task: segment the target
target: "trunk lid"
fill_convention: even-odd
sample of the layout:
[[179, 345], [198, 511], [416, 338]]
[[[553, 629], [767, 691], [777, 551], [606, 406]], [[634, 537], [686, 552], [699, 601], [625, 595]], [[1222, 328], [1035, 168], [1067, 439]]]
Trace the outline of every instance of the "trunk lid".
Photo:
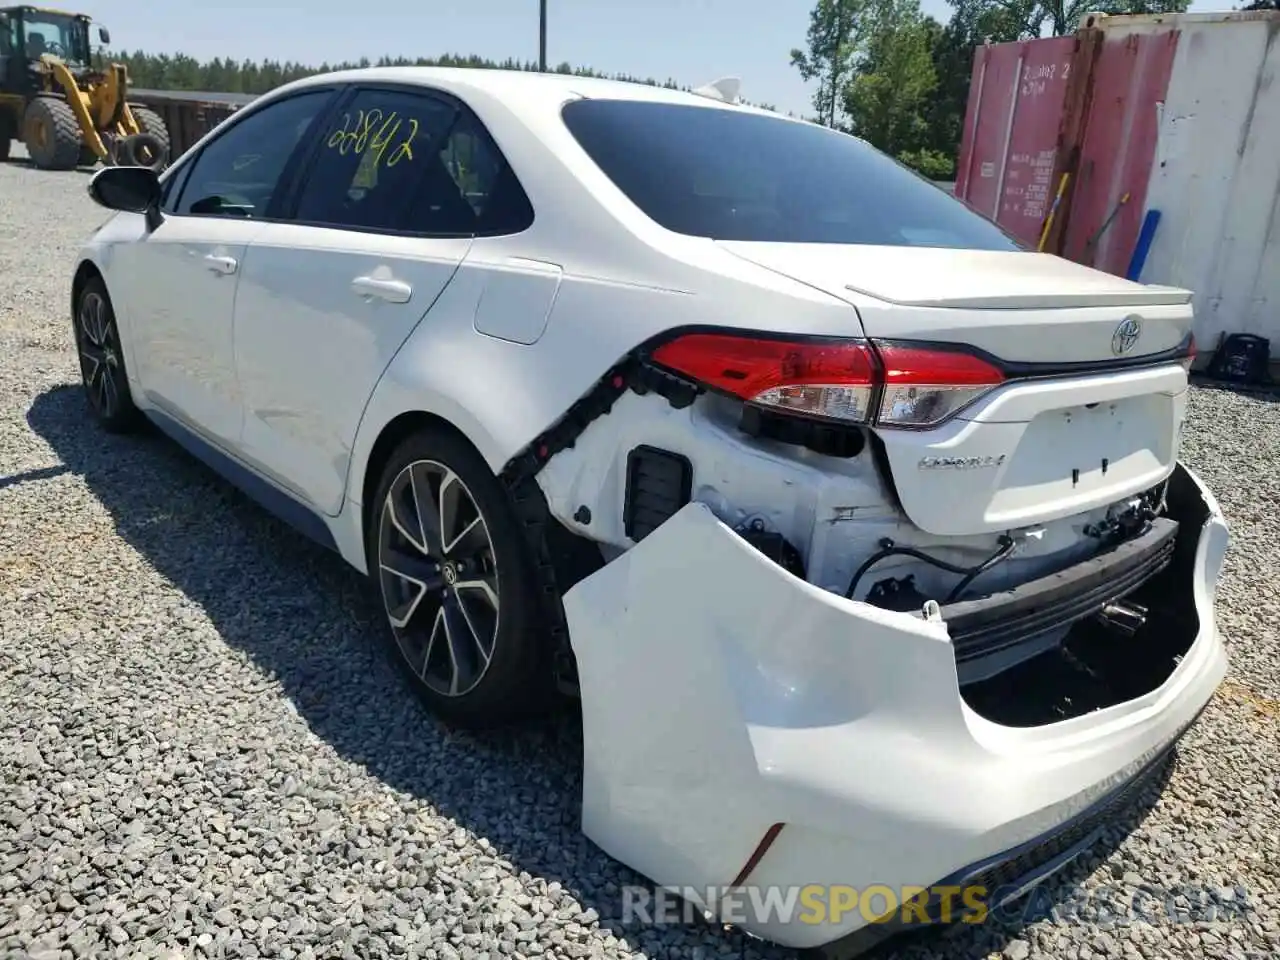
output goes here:
[[737, 256], [845, 300], [857, 307], [865, 334], [871, 338], [915, 339], [966, 344], [1013, 363], [1075, 363], [1116, 361], [1113, 342], [1119, 323], [1136, 314], [1142, 326], [1138, 337], [1123, 353], [1124, 359], [1171, 350], [1184, 340], [1192, 324], [1191, 293], [1183, 289], [1139, 284], [1047, 254], [825, 244], [784, 244], [719, 241], [719, 245]]
[[937, 536], [965, 536], [1032, 527], [1122, 501], [1163, 481], [1176, 465], [1186, 401], [1186, 373], [1179, 365], [1171, 364], [1092, 375], [1014, 382], [1000, 388], [952, 420], [930, 430], [876, 429], [902, 509], [916, 526]]
[[876, 428], [901, 506], [914, 525], [936, 536], [967, 536], [1037, 525], [1121, 501], [1160, 482], [1175, 466], [1186, 399], [1186, 370], [1175, 361], [1143, 366], [1141, 359], [1169, 353], [1185, 341], [1193, 319], [1189, 291], [1138, 284], [1049, 255], [923, 248], [720, 242], [735, 255], [846, 300], [857, 308], [864, 332], [870, 338], [968, 347], [1004, 363], [1007, 382], [933, 429]]
[[1140, 284], [1053, 255], [1020, 251], [991, 251], [897, 246], [767, 243], [717, 240], [722, 247], [744, 259], [839, 296], [862, 294], [898, 305], [990, 309], [1047, 309], [1077, 307], [1135, 307], [1186, 304], [1193, 296], [1186, 289]]

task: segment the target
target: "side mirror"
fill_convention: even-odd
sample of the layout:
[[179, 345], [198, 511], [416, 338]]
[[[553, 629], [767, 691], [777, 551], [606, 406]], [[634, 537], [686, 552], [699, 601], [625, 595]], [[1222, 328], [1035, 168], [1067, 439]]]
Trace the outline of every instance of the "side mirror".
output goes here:
[[137, 166], [114, 166], [101, 169], [92, 178], [88, 186], [89, 195], [99, 205], [112, 210], [137, 213], [148, 213], [158, 207], [161, 191], [157, 172], [149, 167]]
[[100, 41], [103, 45], [110, 45], [110, 34], [106, 27], [100, 25], [98, 29], [98, 34]]

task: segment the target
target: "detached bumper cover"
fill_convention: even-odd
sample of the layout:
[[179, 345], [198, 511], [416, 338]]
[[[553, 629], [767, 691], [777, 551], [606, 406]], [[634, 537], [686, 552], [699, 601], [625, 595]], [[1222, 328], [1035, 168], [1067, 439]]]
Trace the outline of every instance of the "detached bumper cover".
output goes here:
[[[743, 541], [701, 504], [689, 504], [635, 547], [567, 592], [564, 604], [580, 675], [584, 732], [583, 832], [607, 852], [663, 887], [703, 890], [732, 884], [774, 823], [787, 825], [743, 881], [750, 888], [793, 890], [811, 886], [926, 888], [1055, 835], [1164, 754], [1204, 707], [1226, 671], [1213, 614], [1214, 592], [1229, 534], [1215, 500], [1181, 465], [1179, 479], [1199, 494], [1199, 511], [1178, 520], [1198, 528], [1191, 584], [1200, 625], [1196, 640], [1166, 682], [1145, 696], [1046, 727], [1014, 728], [992, 724], [969, 709], [960, 696], [955, 651], [946, 625], [844, 599], [789, 575]], [[794, 916], [747, 916], [743, 928], [787, 946], [814, 947], [837, 941], [868, 925], [860, 910], [849, 910], [836, 922], [798, 922]]]

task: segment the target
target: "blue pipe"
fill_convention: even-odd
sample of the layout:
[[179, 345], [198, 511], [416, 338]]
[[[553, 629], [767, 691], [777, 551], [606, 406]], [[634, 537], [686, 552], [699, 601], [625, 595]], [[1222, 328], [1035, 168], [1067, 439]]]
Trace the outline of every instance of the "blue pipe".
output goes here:
[[1155, 232], [1161, 217], [1161, 210], [1153, 209], [1148, 211], [1145, 217], [1125, 276], [1129, 280], [1136, 282], [1140, 276], [1143, 269], [1153, 241]]

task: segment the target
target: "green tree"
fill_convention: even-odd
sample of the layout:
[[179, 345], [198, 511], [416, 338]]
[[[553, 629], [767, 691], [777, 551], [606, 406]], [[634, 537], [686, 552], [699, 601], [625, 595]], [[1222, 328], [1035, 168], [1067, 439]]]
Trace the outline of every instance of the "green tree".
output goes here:
[[[115, 53], [109, 58], [126, 64], [132, 85], [140, 89], [165, 90], [190, 90], [217, 93], [262, 94], [283, 84], [314, 74], [372, 66], [368, 57], [355, 62], [323, 63], [317, 66], [291, 62], [265, 61], [260, 63], [247, 60], [238, 62], [228, 57], [202, 62], [183, 54], [153, 54], [141, 51]], [[438, 57], [380, 57], [376, 66], [434, 66], [537, 71], [537, 64], [508, 58], [499, 62], [473, 55], [445, 54]], [[607, 74], [594, 69], [562, 63], [553, 72], [586, 77], [597, 77], [683, 90], [692, 89], [669, 78], [663, 81], [620, 74]], [[754, 106], [769, 110], [777, 109], [768, 104], [755, 102]]]
[[959, 152], [970, 89], [975, 49], [985, 43], [1000, 43], [1019, 39], [1022, 25], [1007, 8], [990, 0], [955, 0], [951, 18], [945, 27], [926, 17], [926, 26], [931, 34], [931, 55], [938, 84], [923, 111], [929, 132], [927, 149], [933, 157], [931, 170], [944, 173], [927, 172], [919, 162], [911, 164], [936, 179], [953, 179], [955, 163]]
[[806, 81], [819, 81], [812, 100], [819, 122], [831, 127], [837, 127], [844, 102], [844, 89], [853, 76], [862, 41], [862, 16], [870, 0], [817, 0], [810, 17], [806, 49], [793, 48], [789, 59]]
[[1113, 15], [1173, 13], [1186, 12], [1191, 0], [985, 0], [985, 6], [1002, 11], [1018, 24], [1018, 38], [1034, 38], [1046, 35], [1058, 36], [1074, 32], [1085, 14], [1099, 12]]
[[853, 76], [843, 91], [843, 107], [854, 132], [881, 150], [896, 157], [914, 154], [929, 147], [929, 131], [925, 111], [937, 83], [932, 53], [933, 29], [922, 15], [918, 0], [875, 0], [865, 14], [865, 39]]

